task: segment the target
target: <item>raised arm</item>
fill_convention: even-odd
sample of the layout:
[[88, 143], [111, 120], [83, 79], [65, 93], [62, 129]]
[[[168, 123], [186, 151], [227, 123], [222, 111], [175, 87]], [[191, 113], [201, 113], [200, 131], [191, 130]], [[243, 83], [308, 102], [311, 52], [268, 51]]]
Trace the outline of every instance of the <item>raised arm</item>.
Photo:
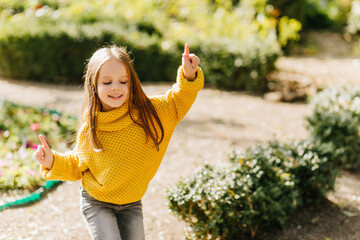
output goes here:
[[169, 116], [176, 125], [187, 113], [194, 102], [196, 98], [198, 91], [203, 88], [204, 84], [204, 76], [201, 68], [197, 66], [200, 64], [200, 60], [195, 54], [191, 54], [188, 46], [186, 43], [184, 52], [182, 56], [182, 65], [179, 67], [177, 77], [176, 84], [174, 84], [170, 90], [165, 93], [165, 99], [167, 106]]

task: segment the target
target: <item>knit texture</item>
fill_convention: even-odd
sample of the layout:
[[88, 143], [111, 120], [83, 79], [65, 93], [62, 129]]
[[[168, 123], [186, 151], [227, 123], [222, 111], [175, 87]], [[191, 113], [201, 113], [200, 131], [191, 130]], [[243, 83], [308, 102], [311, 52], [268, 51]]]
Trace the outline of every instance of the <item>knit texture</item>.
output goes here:
[[[193, 81], [188, 81], [183, 75], [182, 67], [178, 68], [177, 81], [165, 95], [149, 97], [158, 114], [164, 129], [164, 137], [158, 152], [152, 140], [146, 141], [146, 135], [143, 129], [131, 120], [127, 103], [109, 112], [97, 112], [97, 135], [103, 147], [103, 151], [98, 152], [94, 150], [87, 135], [88, 129], [88, 124], [86, 120], [79, 130], [76, 141], [76, 146], [73, 151], [63, 154], [53, 151], [54, 157], [54, 162], [51, 170], [41, 166], [42, 176], [47, 180], [75, 181], [81, 179], [83, 187], [90, 195], [99, 200], [116, 204], [125, 204], [139, 201], [145, 193], [149, 183], [156, 173], [164, 155], [176, 126], [186, 114], [195, 100], [198, 92], [204, 85], [204, 77], [201, 69], [197, 68], [197, 78]], [[137, 119], [137, 115], [135, 111], [132, 115]]]

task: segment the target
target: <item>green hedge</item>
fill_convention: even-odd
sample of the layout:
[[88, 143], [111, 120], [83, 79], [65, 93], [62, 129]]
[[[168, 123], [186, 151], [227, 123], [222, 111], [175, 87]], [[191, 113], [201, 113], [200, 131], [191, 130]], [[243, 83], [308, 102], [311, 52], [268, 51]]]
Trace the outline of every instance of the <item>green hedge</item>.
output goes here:
[[202, 61], [201, 65], [205, 71], [206, 83], [214, 87], [232, 90], [244, 90], [254, 92], [263, 92], [267, 90], [267, 76], [274, 68], [274, 62], [281, 53], [281, 48], [291, 39], [298, 39], [298, 32], [302, 26], [296, 20], [287, 18], [273, 18], [269, 12], [266, 1], [260, 3], [256, 1], [227, 2], [219, 5], [203, 0], [195, 2], [189, 0], [173, 1], [146, 2], [135, 0], [130, 3], [125, 1], [108, 1], [105, 5], [93, 0], [86, 1], [82, 0], [77, 1], [35, 0], [15, 1], [6, 0], [0, 3], [0, 58], [5, 60], [0, 62], [0, 76], [11, 78], [18, 78], [61, 83], [81, 83], [85, 62], [97, 48], [110, 43], [126, 45], [135, 59], [135, 67], [142, 81], [174, 81], [177, 67], [181, 64], [181, 55], [185, 42], [189, 43], [191, 51], [200, 56]]
[[168, 189], [167, 194], [169, 208], [191, 226], [192, 232], [188, 235], [192, 239], [236, 239], [254, 237], [258, 229], [274, 226], [283, 226], [290, 212], [299, 206], [315, 202], [320, 196], [324, 196], [328, 191], [333, 190], [336, 177], [340, 170], [334, 167], [332, 162], [333, 146], [318, 144], [310, 140], [284, 144], [276, 142], [271, 142], [266, 146], [258, 146], [247, 150], [245, 154], [240, 154], [235, 151], [229, 155], [229, 160], [234, 164], [212, 167], [207, 165], [199, 169], [189, 177], [181, 181], [174, 187]]
[[248, 41], [235, 41], [231, 39], [221, 38], [215, 38], [203, 41], [201, 45], [194, 48], [201, 59], [201, 65], [206, 74], [206, 82], [213, 86], [224, 89], [237, 90], [243, 90], [253, 92], [265, 92], [268, 88], [267, 76], [271, 71], [275, 70], [275, 62], [279, 56], [280, 53], [272, 46], [268, 46], [272, 43], [261, 42], [260, 40]]
[[[135, 68], [142, 80], [149, 81], [174, 81], [177, 67], [181, 64], [181, 54], [185, 43], [172, 41], [164, 50], [164, 44], [158, 36], [139, 32], [133, 32], [124, 26], [109, 22], [78, 25], [67, 22], [55, 26], [55, 23], [45, 23], [33, 18], [33, 28], [22, 27], [22, 22], [12, 24], [8, 26], [0, 37], [0, 58], [7, 60], [0, 62], [0, 75], [5, 77], [27, 79], [60, 83], [81, 83], [85, 62], [97, 48], [102, 46], [106, 43], [116, 43], [127, 46], [135, 60]], [[199, 42], [195, 40], [191, 46], [191, 51], [199, 55], [202, 60], [201, 64], [206, 74], [206, 79], [210, 86], [235, 90], [244, 90], [256, 92], [263, 92], [267, 90], [267, 82], [266, 75], [275, 68], [274, 63], [280, 53], [271, 47], [256, 40], [250, 43], [223, 38]]]
[[314, 138], [325, 143], [330, 143], [335, 146], [337, 158], [335, 160], [338, 167], [345, 168], [352, 168], [357, 166], [360, 162], [360, 87], [355, 85], [348, 85], [340, 87], [331, 87], [324, 90], [310, 100], [311, 115], [307, 119], [309, 131]]
[[[17, 78], [28, 79], [61, 83], [82, 83], [82, 77], [86, 61], [96, 49], [112, 42], [119, 43], [123, 45], [127, 45], [128, 49], [132, 50], [136, 63], [136, 67], [141, 77], [149, 81], [157, 81], [170, 80], [164, 69], [158, 67], [166, 64], [176, 73], [176, 67], [171, 54], [163, 52], [159, 44], [159, 40], [144, 33], [132, 33], [124, 27], [120, 26], [115, 23], [106, 22], [102, 23], [77, 25], [73, 23], [64, 22], [59, 25], [55, 23], [49, 22], [45, 23], [36, 19], [26, 19], [31, 21], [33, 28], [23, 27], [23, 21], [17, 22], [8, 26], [4, 30], [2, 35], [0, 35], [0, 57], [7, 60], [0, 62], [0, 75], [10, 78]], [[158, 72], [150, 71], [153, 69], [159, 70]]]

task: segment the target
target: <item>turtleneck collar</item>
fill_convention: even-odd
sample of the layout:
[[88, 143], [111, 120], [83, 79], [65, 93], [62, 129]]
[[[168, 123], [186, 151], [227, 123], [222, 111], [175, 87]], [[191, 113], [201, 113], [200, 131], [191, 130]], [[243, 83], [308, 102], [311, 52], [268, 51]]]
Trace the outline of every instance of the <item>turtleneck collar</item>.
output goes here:
[[[128, 102], [127, 100], [123, 105], [110, 111], [105, 112], [101, 112], [100, 109], [96, 111], [97, 122], [97, 126], [96, 127], [97, 131], [104, 131], [109, 132], [114, 131], [118, 131], [134, 123], [130, 116]], [[134, 120], [138, 120], [138, 116], [137, 111], [132, 111], [132, 116]], [[87, 117], [86, 119], [86, 123], [88, 121]]]
[[129, 111], [128, 102], [124, 102], [124, 104], [119, 107], [112, 110], [111, 111], [103, 112], [99, 110], [96, 111], [96, 114], [98, 123], [107, 123], [111, 122], [128, 114], [129, 114]]

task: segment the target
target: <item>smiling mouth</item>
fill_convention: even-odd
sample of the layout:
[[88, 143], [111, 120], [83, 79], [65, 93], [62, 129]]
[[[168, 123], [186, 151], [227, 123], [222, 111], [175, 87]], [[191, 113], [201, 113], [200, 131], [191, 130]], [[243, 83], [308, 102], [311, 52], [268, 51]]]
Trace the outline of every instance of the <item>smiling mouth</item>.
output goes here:
[[121, 98], [123, 96], [121, 95], [108, 95], [108, 97], [110, 97], [112, 99], [117, 100]]

